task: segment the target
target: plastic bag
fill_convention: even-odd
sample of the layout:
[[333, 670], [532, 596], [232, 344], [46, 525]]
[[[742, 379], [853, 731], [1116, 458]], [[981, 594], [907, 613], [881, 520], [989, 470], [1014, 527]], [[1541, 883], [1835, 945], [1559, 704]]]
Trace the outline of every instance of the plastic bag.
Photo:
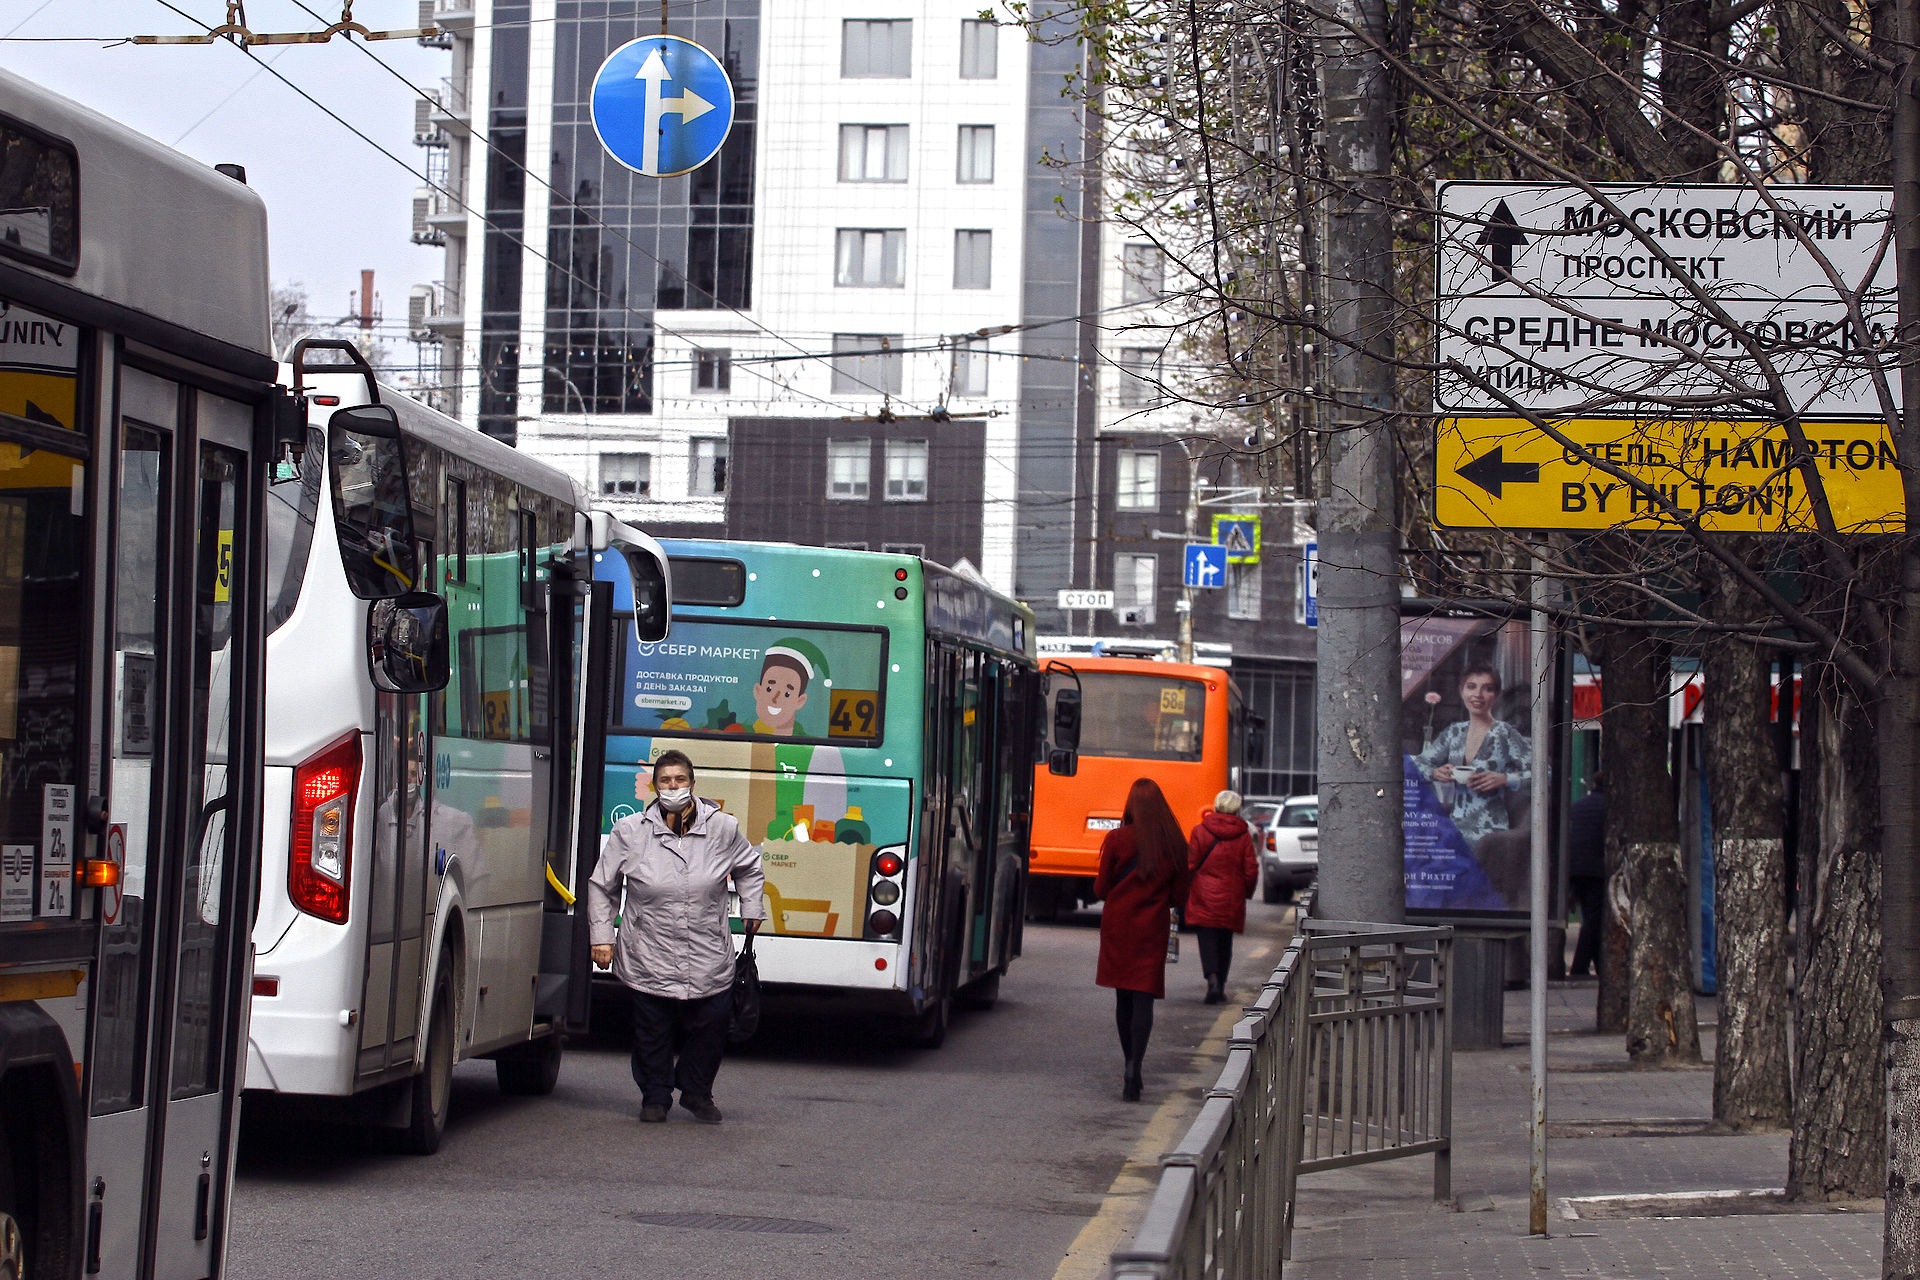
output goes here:
[[727, 1039], [732, 1043], [743, 1043], [751, 1039], [757, 1030], [761, 1012], [761, 996], [760, 981], [753, 949], [754, 935], [749, 932], [742, 950], [736, 959], [735, 971], [731, 987], [732, 1007]]

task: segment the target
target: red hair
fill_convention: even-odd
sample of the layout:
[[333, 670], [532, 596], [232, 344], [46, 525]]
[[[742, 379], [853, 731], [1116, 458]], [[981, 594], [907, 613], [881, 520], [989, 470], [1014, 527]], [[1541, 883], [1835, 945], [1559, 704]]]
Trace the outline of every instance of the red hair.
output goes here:
[[1139, 874], [1143, 882], [1154, 883], [1168, 878], [1185, 859], [1186, 841], [1162, 791], [1152, 779], [1143, 777], [1132, 783], [1122, 818], [1123, 825], [1132, 827]]

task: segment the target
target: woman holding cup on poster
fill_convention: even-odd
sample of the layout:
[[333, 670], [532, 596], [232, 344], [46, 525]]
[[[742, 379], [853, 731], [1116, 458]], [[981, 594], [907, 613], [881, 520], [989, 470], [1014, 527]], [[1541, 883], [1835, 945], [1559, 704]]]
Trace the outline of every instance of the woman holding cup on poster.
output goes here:
[[1441, 797], [1457, 830], [1471, 845], [1493, 831], [1505, 831], [1509, 826], [1508, 796], [1525, 796], [1531, 784], [1532, 748], [1526, 737], [1512, 725], [1493, 716], [1493, 709], [1502, 691], [1500, 675], [1492, 666], [1475, 662], [1463, 672], [1458, 692], [1469, 718], [1447, 726], [1413, 759], [1420, 773], [1436, 785], [1436, 795]]

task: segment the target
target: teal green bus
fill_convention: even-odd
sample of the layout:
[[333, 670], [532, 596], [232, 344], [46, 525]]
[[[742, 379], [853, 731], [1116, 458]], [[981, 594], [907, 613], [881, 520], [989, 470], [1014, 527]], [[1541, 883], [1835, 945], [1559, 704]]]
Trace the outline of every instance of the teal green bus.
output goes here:
[[[650, 800], [650, 761], [674, 747], [694, 760], [697, 793], [724, 806], [763, 853], [769, 915], [755, 948], [770, 1004], [792, 996], [824, 997], [845, 1009], [893, 1019], [912, 1041], [931, 1046], [943, 1041], [952, 1004], [989, 1006], [1021, 944], [1035, 754], [1042, 703], [1030, 609], [976, 580], [915, 557], [779, 544], [666, 540], [675, 606], [668, 640], [642, 642], [627, 628], [617, 636], [605, 760], [603, 832]], [[625, 627], [625, 571], [608, 561], [617, 628]]]

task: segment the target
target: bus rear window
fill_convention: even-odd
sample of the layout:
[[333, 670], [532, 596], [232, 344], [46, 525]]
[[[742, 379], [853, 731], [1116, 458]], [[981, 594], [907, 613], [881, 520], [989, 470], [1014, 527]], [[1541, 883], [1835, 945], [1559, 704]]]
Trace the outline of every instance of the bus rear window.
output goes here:
[[[719, 621], [676, 617], [669, 639], [656, 642], [639, 641], [628, 628], [622, 690], [615, 711], [619, 730], [665, 736], [720, 735], [821, 744], [872, 746], [882, 740], [887, 633], [877, 628], [812, 626], [780, 622]], [[674, 590], [680, 591], [679, 560], [675, 560]]]
[[79, 247], [78, 170], [74, 148], [6, 117], [0, 117], [0, 252], [69, 274], [77, 268]]
[[733, 607], [743, 603], [746, 578], [745, 565], [736, 560], [688, 557], [669, 557], [673, 599], [677, 606]]
[[1206, 690], [1200, 681], [1121, 672], [1081, 672], [1083, 718], [1079, 752], [1084, 756], [1199, 762], [1202, 755]]

